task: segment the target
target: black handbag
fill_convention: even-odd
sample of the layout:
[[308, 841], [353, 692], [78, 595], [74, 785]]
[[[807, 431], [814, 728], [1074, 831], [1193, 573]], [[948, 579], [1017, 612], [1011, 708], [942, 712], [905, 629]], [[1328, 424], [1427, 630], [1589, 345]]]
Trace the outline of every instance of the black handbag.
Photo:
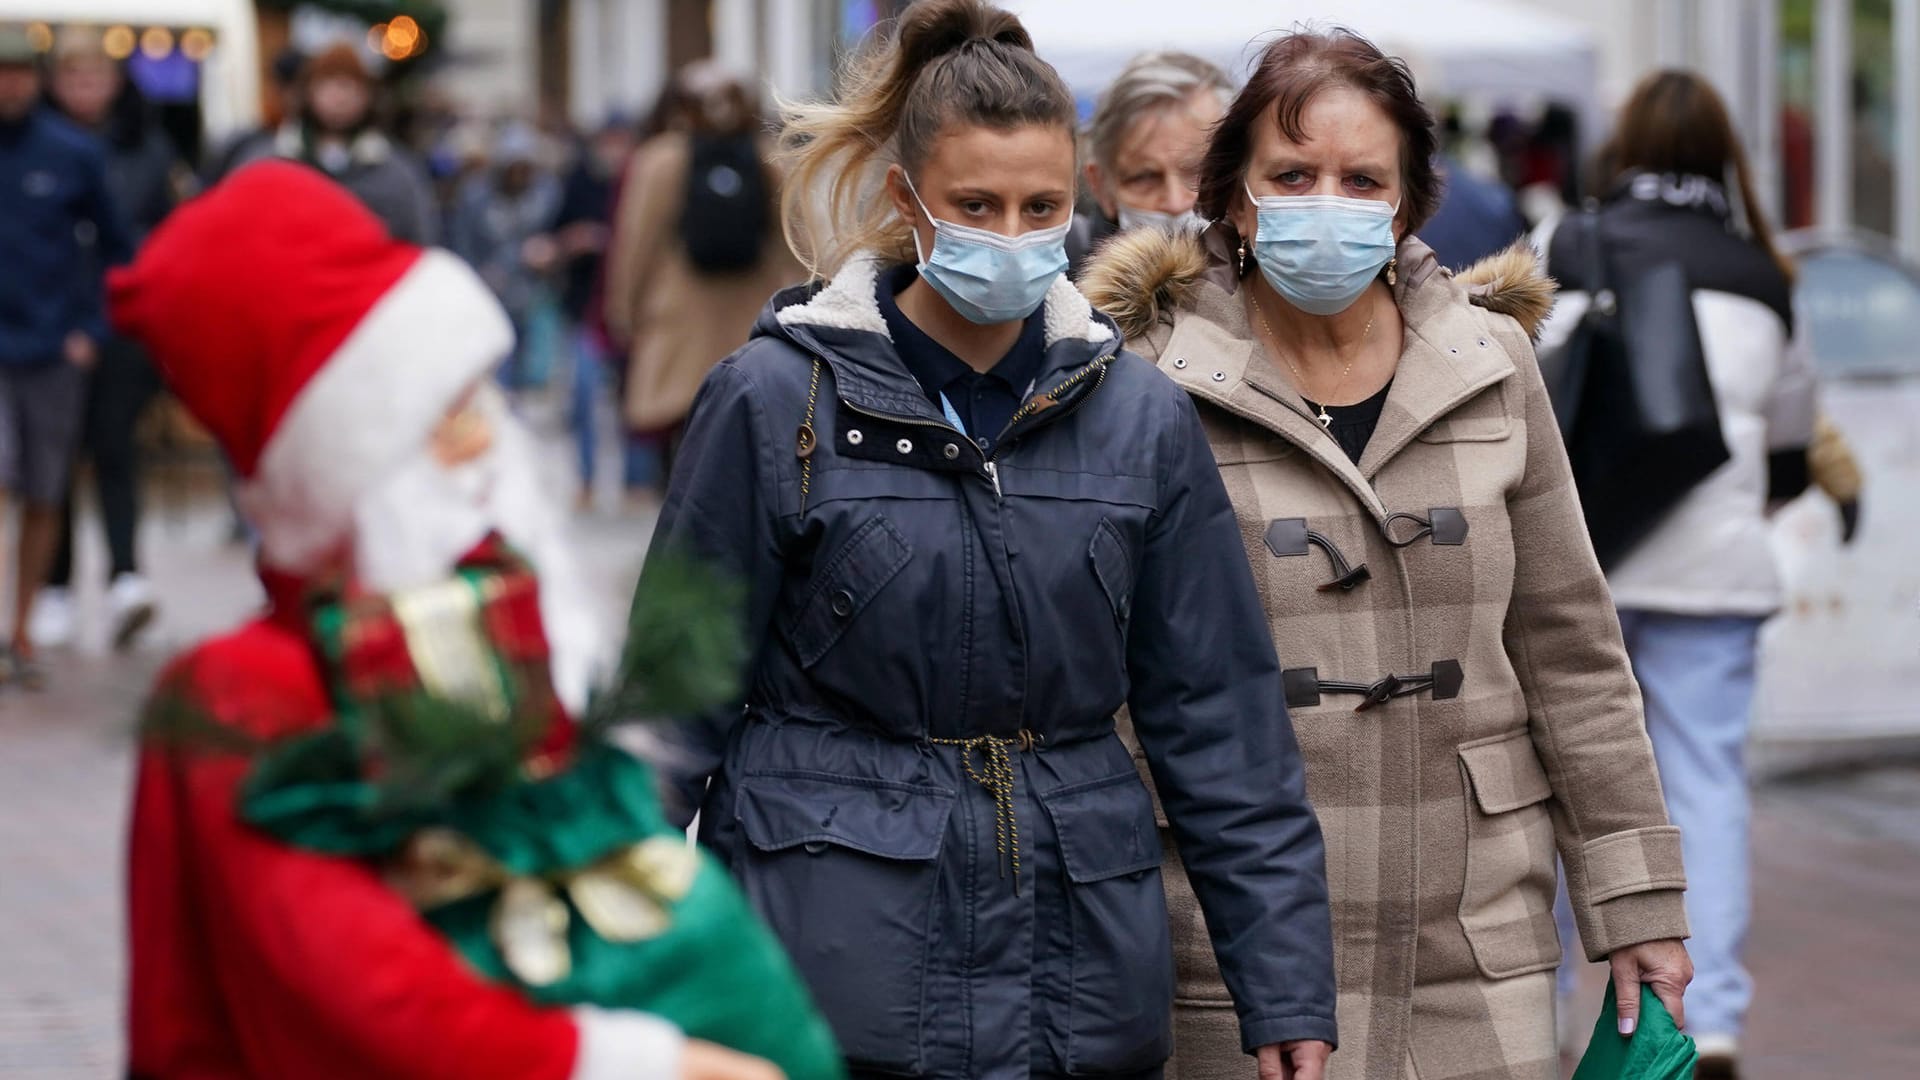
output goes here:
[[1561, 351], [1544, 366], [1554, 373], [1548, 389], [1566, 445], [1592, 543], [1603, 568], [1611, 568], [1651, 531], [1697, 484], [1730, 460], [1693, 310], [1691, 290], [1684, 267], [1675, 260], [1655, 263], [1614, 284], [1597, 211], [1589, 207], [1568, 223], [1582, 229], [1579, 246], [1588, 269], [1590, 305]]

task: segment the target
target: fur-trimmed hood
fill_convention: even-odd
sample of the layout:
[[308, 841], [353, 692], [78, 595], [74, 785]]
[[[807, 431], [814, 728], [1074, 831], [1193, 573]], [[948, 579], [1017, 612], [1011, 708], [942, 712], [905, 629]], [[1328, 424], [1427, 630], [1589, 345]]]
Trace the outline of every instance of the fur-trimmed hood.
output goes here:
[[[1155, 229], [1141, 229], [1114, 237], [1094, 253], [1078, 284], [1093, 306], [1113, 318], [1128, 341], [1140, 337], [1171, 317], [1172, 311], [1188, 306], [1192, 292], [1219, 263], [1208, 247], [1210, 235], [1174, 234]], [[1411, 237], [1400, 244], [1401, 273], [1411, 288], [1436, 273], [1451, 276], [1465, 288], [1470, 302], [1489, 311], [1514, 318], [1530, 338], [1535, 336], [1554, 304], [1555, 284], [1545, 273], [1537, 254], [1524, 239], [1503, 251], [1482, 260], [1456, 276], [1438, 264], [1429, 248]]]

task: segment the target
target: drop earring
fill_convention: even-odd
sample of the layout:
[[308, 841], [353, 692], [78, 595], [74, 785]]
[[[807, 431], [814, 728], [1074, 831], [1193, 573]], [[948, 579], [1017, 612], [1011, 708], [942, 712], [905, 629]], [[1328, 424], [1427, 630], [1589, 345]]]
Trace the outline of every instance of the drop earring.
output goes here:
[[1248, 252], [1246, 241], [1243, 237], [1239, 242], [1237, 253], [1237, 270], [1242, 274], [1246, 273]]
[[1397, 255], [1390, 258], [1386, 266], [1386, 277], [1387, 281], [1390, 286], [1397, 284]]

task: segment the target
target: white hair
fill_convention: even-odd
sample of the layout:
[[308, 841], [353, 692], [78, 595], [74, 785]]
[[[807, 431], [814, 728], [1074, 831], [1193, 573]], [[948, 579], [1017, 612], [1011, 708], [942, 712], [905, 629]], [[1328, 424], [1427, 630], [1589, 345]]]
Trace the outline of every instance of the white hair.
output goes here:
[[1122, 142], [1137, 123], [1165, 109], [1184, 102], [1203, 90], [1216, 92], [1223, 107], [1227, 105], [1234, 89], [1228, 75], [1219, 67], [1192, 54], [1170, 51], [1157, 51], [1136, 55], [1102, 94], [1085, 133], [1088, 153], [1104, 169], [1113, 170]]

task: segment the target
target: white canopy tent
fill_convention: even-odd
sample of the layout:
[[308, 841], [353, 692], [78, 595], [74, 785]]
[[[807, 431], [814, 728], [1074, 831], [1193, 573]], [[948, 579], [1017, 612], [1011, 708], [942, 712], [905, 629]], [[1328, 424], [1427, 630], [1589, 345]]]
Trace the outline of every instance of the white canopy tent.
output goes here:
[[65, 25], [202, 28], [213, 32], [216, 45], [201, 66], [200, 100], [206, 133], [215, 140], [260, 122], [260, 78], [256, 13], [251, 0], [0, 0], [0, 21]]
[[1424, 97], [1431, 101], [1457, 98], [1523, 106], [1554, 99], [1580, 114], [1587, 139], [1596, 135], [1600, 114], [1598, 46], [1590, 29], [1579, 22], [1509, 0], [1200, 0], [1182, 8], [1157, 0], [1003, 0], [1023, 18], [1041, 55], [1054, 65], [1083, 102], [1095, 98], [1134, 54], [1155, 49], [1182, 50], [1212, 60], [1243, 80], [1264, 44], [1277, 33], [1300, 25], [1343, 26], [1367, 36], [1388, 53], [1405, 58], [1414, 70]]

